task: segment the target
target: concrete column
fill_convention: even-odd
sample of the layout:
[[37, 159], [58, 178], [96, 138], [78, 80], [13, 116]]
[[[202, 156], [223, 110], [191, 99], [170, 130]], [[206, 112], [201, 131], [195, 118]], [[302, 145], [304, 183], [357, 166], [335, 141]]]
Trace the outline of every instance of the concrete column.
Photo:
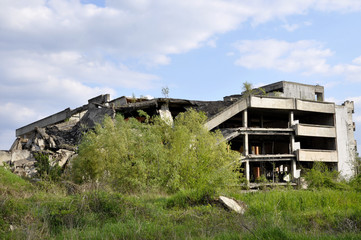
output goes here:
[[249, 183], [250, 179], [250, 169], [249, 162], [247, 159], [245, 162], [245, 174], [247, 182], [247, 185]]
[[292, 178], [295, 179], [296, 169], [296, 160], [292, 160], [291, 162], [291, 166]]
[[245, 133], [244, 138], [244, 154], [246, 157], [249, 153], [249, 148], [248, 137], [248, 133]]
[[289, 127], [291, 128], [293, 124], [294, 120], [294, 112], [292, 111], [290, 111], [289, 116]]
[[291, 149], [291, 154], [294, 153], [295, 149], [295, 137], [296, 136], [292, 135], [290, 136], [291, 148], [290, 151]]
[[247, 129], [248, 125], [248, 114], [247, 109], [243, 111], [243, 127], [246, 127]]

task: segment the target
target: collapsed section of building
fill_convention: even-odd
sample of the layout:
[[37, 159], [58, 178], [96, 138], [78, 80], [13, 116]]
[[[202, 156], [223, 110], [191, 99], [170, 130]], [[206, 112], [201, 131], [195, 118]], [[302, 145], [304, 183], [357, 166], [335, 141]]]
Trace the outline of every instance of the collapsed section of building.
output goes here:
[[262, 91], [245, 92], [239, 95], [226, 96], [222, 101], [198, 101], [181, 99], [163, 98], [150, 99], [121, 97], [111, 101], [108, 94], [99, 96], [89, 100], [87, 104], [72, 110], [68, 108], [60, 112], [20, 128], [16, 130], [16, 139], [10, 150], [0, 152], [0, 160], [9, 162], [15, 172], [28, 176], [34, 175], [35, 171], [31, 166], [34, 161], [32, 152], [47, 152], [51, 156], [54, 163], [63, 166], [76, 155], [76, 146], [81, 139], [82, 133], [94, 127], [96, 123], [100, 123], [106, 114], [113, 117], [118, 113], [122, 114], [125, 118], [135, 117], [142, 121], [137, 110], [144, 110], [149, 116], [158, 115], [170, 121], [180, 113], [190, 108], [205, 112], [208, 117], [205, 127], [212, 131], [218, 129], [222, 132], [224, 139], [230, 143], [231, 149], [241, 152], [240, 162], [246, 178], [250, 183], [256, 181], [262, 176], [268, 180], [274, 182], [288, 181], [300, 177], [300, 169], [310, 169], [315, 161], [324, 162], [329, 168], [340, 171], [343, 177], [348, 178], [353, 175], [353, 168], [357, 149], [354, 137], [355, 125], [352, 120], [354, 109], [354, 102], [347, 101], [340, 105], [324, 101], [324, 87], [317, 85], [308, 85], [283, 81], [261, 87]]

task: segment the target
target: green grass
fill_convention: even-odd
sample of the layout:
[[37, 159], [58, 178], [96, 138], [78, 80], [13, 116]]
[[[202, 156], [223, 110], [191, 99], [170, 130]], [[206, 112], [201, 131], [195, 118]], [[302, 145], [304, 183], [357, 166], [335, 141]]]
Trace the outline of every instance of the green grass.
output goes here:
[[226, 210], [218, 204], [208, 192], [181, 191], [173, 195], [169, 195], [162, 193], [147, 193], [135, 195], [128, 195], [102, 190], [89, 190], [68, 196], [62, 184], [44, 183], [35, 185], [0, 168], [0, 239], [361, 239], [361, 194], [354, 190], [332, 190], [328, 189], [314, 190], [293, 190], [279, 189], [245, 194], [235, 189], [229, 189], [218, 193], [243, 201], [249, 206], [244, 216]]
[[0, 167], [0, 195], [8, 195], [19, 194], [23, 196], [25, 194], [30, 192], [34, 189], [32, 185], [27, 181], [16, 175], [12, 173], [8, 170], [3, 167]]

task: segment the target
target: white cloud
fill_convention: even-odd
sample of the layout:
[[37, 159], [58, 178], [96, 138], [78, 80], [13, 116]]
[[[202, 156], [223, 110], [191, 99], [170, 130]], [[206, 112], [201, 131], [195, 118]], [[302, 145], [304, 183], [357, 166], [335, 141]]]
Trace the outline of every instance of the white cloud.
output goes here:
[[266, 40], [260, 40], [252, 41], [246, 40], [236, 43], [235, 46], [241, 54], [240, 58], [237, 59], [235, 63], [241, 66], [252, 69], [264, 68], [269, 69], [274, 69], [285, 72], [289, 72], [300, 71], [306, 74], [315, 73], [327, 73], [329, 70], [329, 65], [327, 65], [325, 59], [333, 54], [330, 49], [324, 49], [320, 42], [306, 40], [294, 42], [289, 42], [272, 39], [268, 39]]
[[4, 103], [6, 104], [1, 104], [0, 109], [0, 126], [2, 127], [15, 126], [20, 124], [24, 124], [29, 119], [33, 119], [41, 117], [32, 109], [15, 103]]
[[282, 25], [283, 28], [290, 32], [292, 32], [299, 28], [299, 25], [297, 24], [286, 24]]
[[[292, 15], [304, 14], [311, 10], [344, 12], [349, 11], [360, 11], [361, 1], [315, 0], [292, 1], [284, 0], [227, 1], [223, 0], [184, 0], [180, 1], [158, 0], [154, 1], [146, 0], [105, 0], [105, 6], [99, 7], [93, 4], [82, 4], [80, 0], [1, 0], [0, 6], [0, 103], [4, 106], [15, 106], [11, 113], [21, 118], [20, 110], [29, 115], [27, 121], [38, 116], [55, 112], [69, 106], [82, 104], [89, 98], [104, 92], [115, 93], [126, 88], [135, 89], [145, 89], [161, 87], [159, 76], [142, 72], [143, 65], [148, 67], [171, 64], [171, 55], [188, 52], [193, 49], [205, 46], [217, 47], [216, 40], [222, 34], [236, 29], [243, 23], [250, 22], [255, 25], [276, 19], [284, 19]], [[308, 41], [292, 43], [270, 41], [262, 42], [266, 48], [268, 43], [274, 48], [249, 52], [243, 49], [242, 55], [237, 64], [253, 68], [265, 67], [278, 69], [282, 71], [301, 71], [306, 73], [325, 72], [329, 67], [324, 60], [333, 53], [329, 50], [324, 48], [318, 43]], [[334, 70], [344, 74], [347, 72], [356, 79], [359, 72], [359, 59], [348, 65], [340, 65]], [[286, 27], [290, 30], [297, 28], [295, 23]], [[260, 65], [255, 64], [257, 60], [262, 60]], [[261, 53], [267, 54], [260, 58]], [[2, 120], [8, 123], [12, 120]], [[306, 58], [312, 60], [307, 63]], [[242, 42], [249, 45], [252, 43]]]
[[9, 150], [11, 146], [11, 145], [15, 139], [15, 131], [10, 129], [1, 129], [0, 127], [0, 150]]
[[344, 75], [346, 79], [353, 81], [361, 82], [361, 56], [356, 58], [349, 64], [338, 64], [332, 65], [326, 62], [335, 53], [331, 50], [324, 47], [322, 43], [311, 40], [303, 40], [294, 42], [290, 42], [273, 39], [269, 39], [265, 40], [245, 40], [235, 43], [235, 47], [239, 52], [240, 56], [235, 62], [235, 64], [244, 67], [251, 69], [258, 69], [262, 68], [281, 71], [284, 72], [300, 72], [305, 75], [320, 74], [328, 76], [335, 75]]

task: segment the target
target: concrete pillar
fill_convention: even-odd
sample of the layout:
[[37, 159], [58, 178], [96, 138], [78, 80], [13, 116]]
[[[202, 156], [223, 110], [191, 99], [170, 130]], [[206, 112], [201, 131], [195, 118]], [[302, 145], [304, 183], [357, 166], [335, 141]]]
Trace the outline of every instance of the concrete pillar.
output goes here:
[[248, 125], [248, 114], [247, 109], [243, 111], [243, 127], [246, 127], [247, 129]]
[[291, 166], [292, 178], [295, 179], [296, 171], [296, 160], [291, 160]]
[[246, 157], [249, 153], [249, 148], [248, 137], [248, 133], [245, 133], [244, 138], [244, 154]]
[[289, 127], [291, 128], [293, 124], [294, 120], [294, 112], [292, 111], [290, 111], [289, 116]]
[[250, 169], [249, 162], [247, 159], [245, 162], [245, 173], [247, 184], [249, 183], [250, 179]]
[[291, 148], [290, 147], [291, 152], [289, 153], [293, 154], [295, 150], [295, 136], [293, 135], [290, 136]]

